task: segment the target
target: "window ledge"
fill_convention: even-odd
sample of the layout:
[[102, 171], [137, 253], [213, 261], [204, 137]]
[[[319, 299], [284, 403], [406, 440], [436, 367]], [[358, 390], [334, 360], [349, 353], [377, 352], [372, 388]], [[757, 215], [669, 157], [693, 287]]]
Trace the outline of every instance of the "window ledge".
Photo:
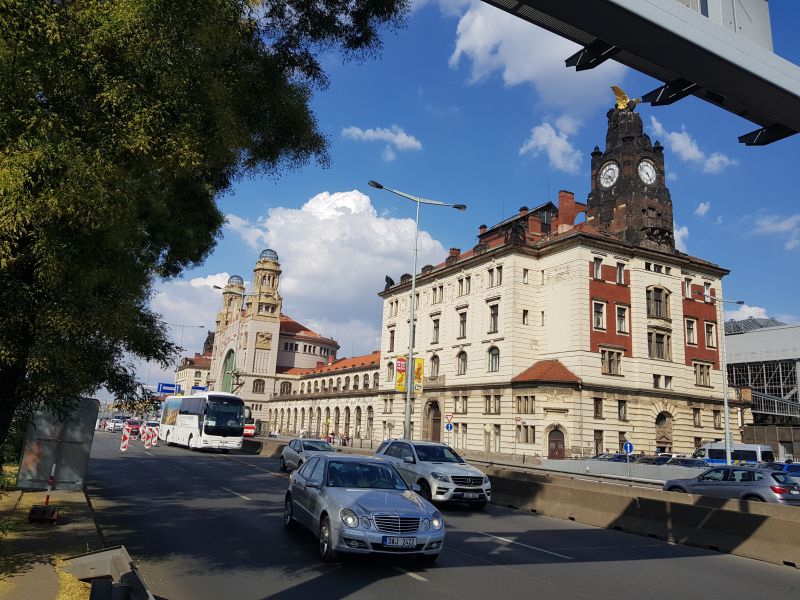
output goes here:
[[624, 377], [624, 375], [623, 374], [615, 373], [610, 373], [602, 372], [602, 375], [616, 377]]

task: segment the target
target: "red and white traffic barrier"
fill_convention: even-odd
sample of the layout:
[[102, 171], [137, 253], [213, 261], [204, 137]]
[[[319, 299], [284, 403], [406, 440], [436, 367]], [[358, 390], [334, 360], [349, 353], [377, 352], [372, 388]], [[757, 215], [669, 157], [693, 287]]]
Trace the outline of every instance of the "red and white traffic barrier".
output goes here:
[[121, 441], [120, 446], [120, 452], [127, 452], [129, 439], [130, 435], [130, 428], [126, 426], [123, 428]]
[[54, 462], [52, 466], [51, 473], [48, 479], [47, 495], [46, 496], [44, 505], [45, 507], [49, 506], [50, 496], [54, 482], [54, 476], [56, 468], [56, 463]]
[[145, 449], [150, 449], [151, 447], [151, 435], [152, 435], [149, 427], [145, 426], [144, 430], [143, 439]]
[[151, 429], [152, 433], [152, 437], [151, 444], [154, 447], [158, 445], [159, 426], [153, 426]]

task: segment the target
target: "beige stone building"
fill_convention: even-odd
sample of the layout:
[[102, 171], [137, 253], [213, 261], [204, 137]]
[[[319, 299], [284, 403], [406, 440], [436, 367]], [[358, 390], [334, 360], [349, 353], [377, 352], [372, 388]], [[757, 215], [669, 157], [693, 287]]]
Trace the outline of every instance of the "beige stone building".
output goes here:
[[[724, 268], [674, 249], [671, 199], [666, 183], [662, 148], [644, 133], [640, 116], [630, 109], [611, 109], [605, 151], [592, 152], [592, 190], [586, 204], [576, 202], [572, 193], [560, 191], [558, 202], [528, 208], [492, 227], [480, 226], [477, 245], [465, 252], [454, 248], [441, 264], [424, 266], [416, 279], [414, 353], [425, 360], [424, 391], [413, 401], [412, 437], [447, 441], [458, 449], [559, 457], [618, 451], [627, 439], [633, 442], [636, 452], [691, 451], [704, 442], [722, 439], [722, 379], [719, 360], [719, 329]], [[272, 395], [260, 410], [271, 430], [322, 435], [332, 432], [375, 441], [402, 435], [404, 393], [394, 391], [395, 365], [408, 352], [411, 276], [407, 273], [380, 293], [384, 303], [379, 353], [348, 359], [335, 359], [335, 350], [314, 364], [282, 361], [279, 367], [265, 358], [263, 371], [250, 370], [254, 331], [261, 331], [254, 300], [242, 312], [240, 340], [245, 365], [243, 394], [247, 400], [251, 377], [264, 378]], [[218, 323], [225, 330], [215, 347], [212, 377], [224, 379], [221, 357], [229, 356], [238, 325], [226, 307], [238, 310], [244, 289], [238, 280], [229, 284]], [[278, 308], [263, 317], [263, 330], [280, 337], [277, 257], [262, 268], [276, 276], [268, 292]], [[734, 441], [740, 440], [740, 428], [749, 417], [747, 406], [733, 401], [730, 407]], [[253, 296], [260, 297], [265, 289], [255, 286]]]

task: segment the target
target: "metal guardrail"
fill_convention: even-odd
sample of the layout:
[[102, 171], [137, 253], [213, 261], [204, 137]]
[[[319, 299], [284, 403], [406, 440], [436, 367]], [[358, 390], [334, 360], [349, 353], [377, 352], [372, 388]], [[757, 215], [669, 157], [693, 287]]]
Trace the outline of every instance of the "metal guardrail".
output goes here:
[[781, 416], [796, 417], [800, 417], [800, 403], [779, 398], [767, 395], [753, 390], [752, 395], [752, 410], [754, 412]]

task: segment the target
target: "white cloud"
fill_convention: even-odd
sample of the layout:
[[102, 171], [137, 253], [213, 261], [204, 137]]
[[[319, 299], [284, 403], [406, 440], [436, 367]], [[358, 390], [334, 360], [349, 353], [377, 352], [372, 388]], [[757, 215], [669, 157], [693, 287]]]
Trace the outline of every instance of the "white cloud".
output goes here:
[[668, 148], [683, 161], [702, 165], [704, 173], [720, 174], [725, 168], [737, 165], [738, 161], [720, 152], [715, 152], [709, 155], [702, 151], [693, 137], [682, 126], [681, 131], [668, 131], [656, 117], [650, 115], [650, 129], [654, 136], [663, 140]]
[[[550, 166], [555, 169], [571, 173], [578, 173], [582, 160], [582, 154], [572, 144], [568, 138], [568, 131], [574, 131], [576, 126], [575, 121], [567, 117], [562, 117], [556, 121], [557, 131], [550, 122], [545, 121], [531, 130], [530, 136], [519, 149], [519, 155], [531, 154], [537, 156], [544, 151], [548, 155]], [[566, 129], [562, 130], [562, 124]]]
[[686, 240], [689, 236], [689, 231], [687, 226], [678, 226], [677, 223], [674, 230], [675, 248], [684, 253], [688, 252]]
[[608, 87], [612, 83], [621, 83], [627, 71], [625, 67], [612, 59], [591, 70], [579, 73], [564, 67], [564, 60], [579, 50], [579, 46], [563, 38], [487, 4], [474, 0], [470, 2], [440, 2], [440, 6], [451, 5], [441, 10], [461, 15], [457, 27], [455, 48], [450, 58], [450, 67], [457, 68], [465, 58], [469, 61], [471, 83], [481, 82], [498, 73], [507, 86], [526, 84], [534, 86], [543, 107], [573, 114], [586, 114], [604, 104], [610, 107], [613, 99]]
[[[378, 215], [369, 197], [357, 190], [335, 193], [323, 192], [316, 195], [298, 209], [279, 207], [270, 209], [268, 215], [248, 224], [248, 230], [259, 230], [266, 241], [264, 245], [276, 249], [281, 259], [282, 272], [281, 293], [284, 299], [284, 312], [311, 327], [316, 323], [319, 334], [336, 336], [342, 347], [342, 354], [350, 354], [350, 340], [356, 353], [367, 353], [377, 348], [377, 329], [381, 323], [382, 303], [376, 294], [384, 287], [384, 277], [388, 275], [398, 282], [401, 274], [411, 271], [415, 224], [412, 218], [392, 218]], [[420, 231], [418, 265], [437, 264], [444, 260], [446, 253], [442, 245], [425, 231]]]
[[768, 318], [766, 309], [761, 307], [744, 304], [735, 309], [726, 307], [724, 312], [725, 320], [731, 320], [729, 319], [739, 320], [751, 317], [758, 318]]
[[775, 215], [768, 215], [757, 218], [754, 233], [761, 235], [775, 235], [786, 238], [784, 244], [785, 250], [793, 250], [800, 247], [800, 212], [789, 216]]
[[415, 137], [407, 133], [397, 125], [393, 125], [389, 128], [379, 128], [363, 129], [353, 126], [342, 129], [342, 136], [346, 139], [369, 142], [376, 141], [383, 141], [388, 143], [383, 152], [382, 157], [388, 162], [395, 160], [397, 156], [396, 151], [405, 151], [422, 150], [422, 143]]
[[259, 248], [265, 245], [264, 231], [253, 226], [247, 221], [233, 214], [230, 214], [226, 216], [226, 223], [225, 228], [233, 231], [241, 236], [247, 245], [253, 248]]
[[710, 210], [711, 204], [710, 202], [700, 202], [694, 212], [696, 216], [704, 217], [708, 212]]
[[666, 177], [668, 181], [673, 182], [678, 180], [678, 174], [673, 171], [672, 171], [668, 173]]

